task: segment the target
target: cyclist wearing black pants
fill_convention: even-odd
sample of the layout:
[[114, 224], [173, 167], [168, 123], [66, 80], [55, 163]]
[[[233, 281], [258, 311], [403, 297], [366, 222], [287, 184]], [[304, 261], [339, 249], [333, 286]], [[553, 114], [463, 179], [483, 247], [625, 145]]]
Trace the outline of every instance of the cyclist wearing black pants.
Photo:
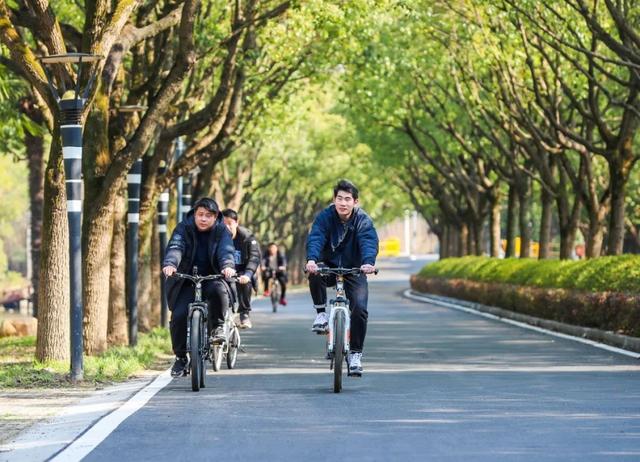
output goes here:
[[348, 361], [350, 375], [357, 376], [362, 374], [361, 360], [367, 325], [368, 315], [367, 307], [368, 299], [368, 287], [366, 274], [375, 272], [375, 262], [378, 251], [378, 237], [371, 218], [358, 206], [358, 190], [354, 184], [346, 180], [340, 180], [334, 188], [333, 195], [333, 203], [316, 216], [307, 240], [307, 260], [306, 269], [309, 274], [310, 291], [317, 314], [312, 327], [313, 332], [324, 333], [328, 330], [328, 317], [326, 313], [327, 297], [326, 288], [336, 284], [336, 276], [325, 278], [317, 274], [320, 263], [326, 266], [348, 268], [359, 267], [363, 274], [345, 276], [345, 288], [351, 311], [351, 337]]
[[276, 243], [270, 243], [267, 248], [267, 251], [262, 260], [262, 268], [264, 291], [264, 297], [269, 296], [269, 280], [275, 276], [281, 287], [280, 305], [287, 306], [286, 295], [286, 286], [288, 278], [287, 277], [286, 266], [287, 264], [286, 257], [279, 249]]
[[[195, 265], [200, 275], [222, 274], [228, 278], [235, 276], [234, 263], [234, 249], [231, 235], [225, 226], [217, 204], [212, 198], [201, 198], [196, 202], [183, 221], [179, 223], [173, 232], [166, 251], [162, 271], [168, 278], [166, 285], [168, 305], [171, 312], [170, 330], [173, 350], [176, 358], [170, 374], [175, 377], [184, 375], [187, 364], [186, 349], [186, 340], [188, 313], [188, 305], [195, 300], [194, 286], [183, 279], [170, 278], [176, 272], [191, 274]], [[230, 289], [226, 282], [220, 280], [204, 281], [202, 288], [203, 297], [208, 303], [208, 323], [214, 342], [220, 342], [224, 340], [223, 326], [225, 313], [230, 304]]]
[[224, 222], [233, 239], [235, 268], [239, 277], [237, 286], [239, 307], [240, 328], [245, 329], [251, 328], [252, 325], [249, 314], [251, 310], [251, 305], [252, 279], [260, 264], [260, 248], [258, 242], [248, 229], [239, 225], [237, 212], [229, 208], [222, 211]]

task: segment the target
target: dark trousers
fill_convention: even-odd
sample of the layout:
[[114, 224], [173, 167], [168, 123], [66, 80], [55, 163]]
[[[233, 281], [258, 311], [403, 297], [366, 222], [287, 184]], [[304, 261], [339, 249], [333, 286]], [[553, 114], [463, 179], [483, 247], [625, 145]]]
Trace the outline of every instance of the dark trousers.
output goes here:
[[[281, 272], [277, 272], [276, 277], [280, 284], [281, 288], [281, 298], [285, 298], [286, 294], [286, 290], [287, 278], [286, 274]], [[269, 280], [271, 276], [267, 273], [262, 273], [264, 274], [263, 279], [264, 289], [267, 290], [269, 286]]]
[[253, 288], [251, 282], [244, 284], [236, 283], [236, 287], [238, 298], [238, 312], [242, 314], [243, 313], [249, 313], [251, 310], [251, 297]]
[[[357, 276], [353, 275], [345, 276], [345, 280], [344, 285], [351, 312], [351, 335], [350, 350], [356, 352], [362, 352], [364, 342], [366, 334], [368, 314], [367, 308], [368, 298], [368, 285], [366, 275], [361, 274]], [[314, 305], [318, 312], [326, 311], [327, 299], [327, 287], [334, 287], [336, 284], [336, 277], [332, 275], [324, 277], [317, 274], [309, 274], [309, 286]]]
[[[179, 357], [185, 357], [187, 348], [186, 341], [188, 314], [188, 305], [194, 301], [195, 295], [195, 289], [193, 284], [185, 283], [181, 288], [175, 303], [171, 311], [170, 329], [173, 349], [175, 355]], [[202, 291], [203, 300], [208, 301], [208, 320], [209, 332], [224, 323], [224, 315], [230, 304], [229, 288], [223, 281], [217, 280], [203, 282]]]

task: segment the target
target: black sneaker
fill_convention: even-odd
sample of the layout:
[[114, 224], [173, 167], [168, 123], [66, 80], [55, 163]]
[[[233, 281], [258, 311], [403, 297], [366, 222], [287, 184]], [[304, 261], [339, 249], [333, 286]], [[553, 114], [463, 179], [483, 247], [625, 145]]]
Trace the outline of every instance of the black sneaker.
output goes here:
[[171, 369], [171, 377], [181, 377], [186, 375], [186, 370], [188, 362], [186, 357], [176, 357], [175, 361]]
[[248, 313], [241, 313], [239, 317], [240, 318], [240, 322], [239, 327], [242, 329], [248, 329], [252, 328], [252, 323], [251, 321]]
[[224, 331], [224, 328], [221, 326], [215, 328], [213, 333], [211, 337], [211, 342], [215, 344], [221, 344], [227, 341]]

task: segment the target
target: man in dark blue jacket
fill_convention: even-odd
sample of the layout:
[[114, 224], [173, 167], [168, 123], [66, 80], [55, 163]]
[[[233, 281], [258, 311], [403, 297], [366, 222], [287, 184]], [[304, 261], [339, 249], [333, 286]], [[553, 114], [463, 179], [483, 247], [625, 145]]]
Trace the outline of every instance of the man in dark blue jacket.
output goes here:
[[350, 303], [351, 313], [351, 334], [350, 353], [348, 359], [350, 376], [360, 376], [363, 372], [361, 361], [368, 316], [367, 308], [368, 296], [367, 274], [374, 273], [378, 248], [378, 237], [371, 218], [358, 206], [358, 190], [354, 184], [346, 180], [341, 180], [334, 188], [333, 195], [334, 199], [331, 205], [318, 214], [315, 219], [308, 237], [306, 270], [310, 273], [309, 280], [310, 291], [317, 314], [311, 330], [318, 333], [326, 333], [328, 326], [328, 317], [326, 313], [327, 296], [326, 287], [336, 285], [335, 277], [324, 278], [317, 274], [319, 263], [332, 267], [341, 267], [348, 268], [359, 267], [363, 274], [357, 275], [350, 275], [345, 278], [345, 290]]
[[[168, 305], [172, 313], [170, 325], [172, 344], [176, 359], [171, 371], [173, 376], [183, 376], [187, 365], [186, 350], [186, 341], [188, 310], [188, 304], [194, 301], [194, 285], [183, 279], [168, 278], [177, 272], [191, 274], [194, 266], [200, 275], [222, 274], [228, 279], [235, 275], [234, 247], [231, 235], [225, 225], [217, 204], [212, 198], [201, 198], [196, 202], [183, 221], [179, 223], [173, 232], [167, 247], [162, 270], [168, 279], [166, 285]], [[226, 311], [230, 305], [230, 288], [223, 280], [204, 281], [202, 288], [203, 297], [208, 301], [208, 314], [209, 326], [214, 342], [224, 340], [224, 332], [222, 328]]]

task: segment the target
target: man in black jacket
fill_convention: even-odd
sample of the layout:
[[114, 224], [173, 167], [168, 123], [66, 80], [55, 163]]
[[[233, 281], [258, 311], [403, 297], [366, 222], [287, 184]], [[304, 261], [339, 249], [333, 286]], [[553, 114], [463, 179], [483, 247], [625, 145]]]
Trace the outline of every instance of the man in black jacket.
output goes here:
[[336, 282], [335, 277], [324, 278], [318, 274], [318, 263], [333, 267], [341, 267], [348, 268], [359, 267], [363, 273], [358, 275], [349, 275], [345, 277], [345, 288], [351, 311], [351, 340], [348, 360], [350, 376], [361, 376], [363, 370], [361, 364], [363, 346], [366, 333], [368, 314], [367, 308], [368, 296], [367, 274], [375, 272], [375, 262], [378, 251], [378, 237], [371, 218], [358, 206], [358, 190], [354, 184], [346, 180], [340, 180], [334, 188], [333, 195], [333, 203], [316, 216], [307, 240], [307, 259], [306, 270], [310, 273], [309, 278], [310, 291], [317, 313], [312, 329], [316, 333], [326, 333], [328, 326], [328, 317], [326, 313], [327, 296], [326, 291], [327, 286], [334, 286]]
[[[194, 286], [183, 279], [169, 278], [176, 272], [191, 274], [195, 266], [199, 275], [223, 274], [227, 279], [235, 276], [234, 263], [234, 250], [232, 238], [224, 224], [216, 202], [209, 198], [201, 198], [196, 202], [183, 221], [179, 223], [173, 232], [167, 247], [162, 270], [168, 279], [166, 285], [168, 305], [172, 313], [170, 327], [173, 350], [177, 357], [170, 373], [175, 377], [184, 375], [187, 364], [186, 351], [186, 341], [188, 310], [188, 304], [194, 301]], [[222, 280], [204, 281], [202, 288], [203, 297], [208, 301], [208, 314], [209, 326], [214, 342], [223, 341], [225, 336], [222, 326], [225, 314], [230, 305], [230, 293], [228, 284]]]
[[222, 212], [225, 224], [232, 236], [234, 248], [235, 268], [239, 276], [238, 283], [238, 287], [240, 328], [245, 329], [251, 328], [252, 326], [249, 314], [251, 307], [252, 277], [256, 272], [260, 264], [260, 248], [258, 242], [248, 229], [239, 225], [237, 212], [229, 208]]

